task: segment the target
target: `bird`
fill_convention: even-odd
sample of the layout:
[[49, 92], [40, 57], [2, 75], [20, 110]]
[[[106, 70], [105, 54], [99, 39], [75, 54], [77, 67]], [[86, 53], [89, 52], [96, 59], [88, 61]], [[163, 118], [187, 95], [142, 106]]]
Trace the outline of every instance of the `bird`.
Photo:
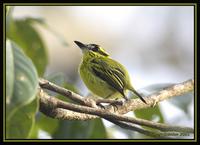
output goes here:
[[106, 52], [100, 45], [94, 44], [85, 44], [79, 41], [74, 41], [74, 42], [82, 51], [82, 56], [81, 63], [80, 63], [78, 71], [82, 80], [91, 93], [98, 97], [106, 99], [115, 99], [124, 98], [126, 101], [129, 100], [126, 95], [126, 93], [128, 90], [132, 92], [138, 97], [142, 100], [141, 101], [147, 104], [144, 98], [135, 90], [130, 81], [130, 77], [127, 70], [126, 69], [122, 64], [115, 60], [110, 57], [109, 53]]

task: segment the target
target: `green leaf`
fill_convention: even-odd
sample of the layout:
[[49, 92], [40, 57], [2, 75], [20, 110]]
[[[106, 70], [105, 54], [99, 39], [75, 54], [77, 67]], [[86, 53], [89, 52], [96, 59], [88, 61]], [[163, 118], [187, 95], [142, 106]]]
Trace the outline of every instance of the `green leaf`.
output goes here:
[[38, 85], [38, 78], [37, 73], [34, 66], [29, 58], [25, 56], [25, 55], [15, 43], [7, 39], [6, 44], [6, 58], [7, 56], [6, 66], [7, 70], [6, 71], [6, 84], [8, 83], [6, 90], [9, 90], [6, 94], [6, 100], [7, 104], [6, 105], [9, 112], [9, 114], [17, 107], [19, 107], [28, 103], [32, 101], [35, 97]]
[[[134, 113], [137, 118], [139, 118], [155, 122], [164, 123], [164, 118], [162, 112], [161, 113], [159, 105], [154, 106], [156, 107], [147, 108], [143, 109], [135, 110]], [[134, 134], [134, 137], [139, 138], [151, 138], [151, 137], [141, 134]], [[143, 126], [143, 128], [150, 130], [154, 130], [154, 129]]]
[[6, 33], [7, 37], [17, 43], [23, 50], [32, 60], [38, 72], [39, 76], [42, 76], [46, 68], [48, 61], [46, 50], [46, 49], [38, 33], [32, 25], [25, 19], [20, 19], [18, 20], [12, 20], [9, 24], [9, 26]]
[[10, 41], [6, 41], [6, 103], [9, 104], [11, 102], [13, 90], [14, 84], [14, 63], [13, 52], [12, 47]]
[[107, 137], [107, 133], [104, 125], [102, 121], [102, 119], [98, 119], [100, 118], [90, 121], [91, 125], [89, 132], [90, 131], [89, 139], [106, 139]]
[[58, 119], [54, 119], [47, 116], [41, 113], [40, 112], [37, 116], [36, 123], [38, 129], [41, 130], [45, 131], [50, 134], [53, 134], [57, 129], [59, 125], [59, 121]]
[[83, 138], [82, 139], [87, 137], [88, 135], [88, 130], [87, 132], [89, 125], [89, 121], [71, 121], [65, 120], [67, 121], [61, 121], [59, 122], [59, 126], [55, 133], [51, 136], [55, 139], [79, 139]]
[[15, 112], [15, 114], [11, 116], [9, 120], [6, 121], [6, 138], [9, 139], [22, 139], [29, 138], [29, 136], [35, 121], [35, 114], [38, 110], [38, 98], [37, 98], [30, 103], [17, 109]]
[[[37, 121], [35, 118], [35, 123], [34, 121], [33, 126], [31, 130], [29, 135], [29, 139], [38, 139], [39, 131], [38, 124], [37, 126]], [[38, 111], [38, 113], [39, 113], [39, 112]], [[37, 116], [37, 115], [36, 114], [36, 116]]]
[[[6, 122], [9, 122], [7, 126], [6, 125], [6, 130], [11, 130], [11, 125], [18, 120], [14, 120], [19, 117], [20, 119], [21, 114], [25, 113], [27, 114], [28, 113], [24, 110], [20, 111], [21, 108], [25, 107], [25, 105], [27, 105], [26, 107], [27, 109], [29, 105], [26, 104], [28, 104], [33, 101], [36, 97], [37, 90], [38, 84], [38, 78], [37, 73], [34, 66], [31, 61], [20, 49], [15, 43], [9, 40], [6, 40]], [[19, 136], [14, 136], [13, 132], [8, 131], [7, 136], [13, 138], [17, 137]], [[24, 123], [27, 120], [23, 120]]]
[[[139, 118], [143, 118], [144, 119], [153, 121], [163, 123], [164, 121], [164, 119], [161, 111], [160, 110], [159, 105], [158, 105], [154, 107], [136, 110], [134, 112], [135, 116]], [[139, 90], [139, 92], [145, 96], [147, 96], [158, 91], [162, 90], [162, 89], [167, 87], [173, 84], [171, 83], [167, 83], [163, 84], [156, 84], [150, 85]]]
[[101, 120], [97, 119], [98, 120], [82, 121], [60, 121], [58, 130], [53, 134], [53, 138], [56, 139], [89, 139], [93, 138], [98, 139], [106, 138], [106, 133], [104, 125], [103, 125]]
[[6, 16], [8, 14], [10, 7], [11, 6], [6, 6]]
[[143, 109], [135, 110], [134, 113], [137, 118], [140, 118], [152, 121], [163, 123], [164, 121], [163, 115], [162, 114], [158, 105], [156, 106], [151, 108], [147, 108]]
[[7, 36], [8, 32], [12, 30], [13, 28], [12, 23], [13, 25], [12, 13], [13, 15], [14, 6], [6, 6], [6, 34]]
[[[32, 133], [31, 137], [33, 138], [37, 138], [38, 136], [38, 131], [41, 130], [45, 131], [46, 132], [51, 135], [52, 134], [54, 134], [56, 132], [62, 121], [59, 121], [61, 120], [51, 118], [41, 113], [38, 113], [36, 119], [36, 123], [34, 127], [34, 131]], [[57, 74], [52, 74], [44, 77], [44, 78], [57, 85], [62, 87], [67, 86], [73, 86], [68, 84], [66, 84], [65, 81], [65, 77], [63, 73], [55, 73]], [[65, 101], [68, 101], [66, 97], [61, 96], [56, 93], [52, 92], [47, 90], [48, 94], [49, 94]], [[73, 88], [75, 87], [70, 87]]]

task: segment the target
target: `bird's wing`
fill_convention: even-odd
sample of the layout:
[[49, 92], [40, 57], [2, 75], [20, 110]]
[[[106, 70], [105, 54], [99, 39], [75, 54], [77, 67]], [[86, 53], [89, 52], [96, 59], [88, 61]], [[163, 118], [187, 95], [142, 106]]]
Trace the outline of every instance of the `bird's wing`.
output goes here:
[[90, 62], [92, 63], [91, 68], [91, 69], [95, 75], [102, 79], [103, 80], [108, 84], [119, 92], [124, 96], [125, 96], [124, 91], [125, 83], [124, 79], [125, 80], [124, 76], [125, 77], [123, 72], [119, 67], [115, 66], [112, 65], [105, 60], [98, 59], [94, 59]]

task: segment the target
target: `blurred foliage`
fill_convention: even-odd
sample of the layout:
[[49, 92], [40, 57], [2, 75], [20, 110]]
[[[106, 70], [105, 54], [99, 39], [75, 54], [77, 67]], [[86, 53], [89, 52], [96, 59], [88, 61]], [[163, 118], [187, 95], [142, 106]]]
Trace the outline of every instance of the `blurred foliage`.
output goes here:
[[[73, 85], [67, 82], [66, 83], [65, 75], [62, 73], [54, 73], [56, 74], [51, 74], [47, 76], [44, 76], [44, 78], [55, 84], [59, 86], [61, 86], [78, 94], [79, 94], [79, 93], [76, 87]], [[71, 100], [70, 101], [67, 97], [60, 95], [58, 95], [58, 94], [48, 90], [45, 91], [50, 95], [55, 96], [60, 99], [64, 101], [70, 102]]]
[[[156, 107], [147, 108], [143, 109], [135, 110], [134, 113], [137, 118], [141, 118], [147, 120], [149, 120], [155, 122], [164, 123], [164, 119], [161, 111], [160, 110], [159, 105], [154, 106]], [[153, 137], [146, 136], [142, 134], [137, 134], [134, 136], [137, 136], [139, 138], [151, 138]], [[153, 130], [154, 129], [150, 128], [144, 126], [142, 127], [149, 130]]]
[[7, 15], [10, 8], [10, 6], [6, 6], [6, 15]]
[[183, 95], [179, 96], [178, 96], [174, 98], [169, 100], [170, 103], [179, 108], [183, 111], [184, 111], [184, 112], [188, 117], [189, 113], [189, 105], [190, 105], [192, 101], [194, 96], [194, 92], [189, 92]]
[[35, 122], [35, 114], [38, 110], [39, 102], [38, 103], [38, 98], [36, 98], [30, 103], [21, 107], [16, 108], [16, 109], [15, 113], [6, 120], [6, 138], [11, 139], [21, 139], [30, 138], [30, 134], [32, 130], [32, 128]]
[[37, 23], [41, 25], [54, 35], [57, 39], [62, 45], [67, 47], [68, 45], [68, 44], [63, 36], [58, 33], [53, 29], [49, 26], [43, 18], [38, 18], [28, 17], [27, 16], [26, 21], [32, 24], [33, 23]]
[[30, 138], [35, 139], [40, 138], [39, 134], [41, 130], [44, 131], [50, 135], [51, 135], [56, 131], [59, 126], [59, 120], [51, 118], [47, 116], [40, 112], [37, 112], [35, 121], [32, 131], [30, 135]]
[[17, 20], [10, 20], [10, 23], [8, 27], [6, 27], [7, 29], [7, 34], [6, 32], [7, 37], [17, 43], [23, 50], [26, 54], [26, 55], [30, 57], [35, 65], [38, 72], [39, 76], [42, 76], [45, 70], [48, 60], [45, 46], [40, 37], [38, 33], [32, 25], [32, 23], [26, 19], [21, 19]]
[[[151, 107], [143, 109], [135, 110], [134, 113], [136, 117], [157, 122], [164, 123], [164, 119], [162, 115], [162, 112], [160, 110], [159, 105], [154, 106], [156, 107], [149, 108]], [[142, 92], [143, 96], [147, 96], [153, 93], [161, 90], [165, 87], [171, 85], [169, 84], [154, 84], [156, 85], [151, 85], [144, 88], [139, 91]]]
[[107, 138], [106, 131], [101, 119], [94, 119], [96, 120], [84, 121], [60, 121], [58, 130], [53, 134], [53, 137], [56, 139], [103, 139]]
[[[35, 139], [41, 138], [41, 131], [47, 133], [52, 139], [105, 139], [109, 136], [114, 136], [115, 131], [119, 131], [125, 134], [129, 138], [135, 138], [135, 133], [128, 130], [116, 128], [111, 132], [112, 127], [108, 128], [107, 129], [101, 119], [90, 120], [86, 121], [77, 121], [59, 120], [48, 117], [38, 111], [38, 107], [39, 107], [37, 94], [38, 82], [38, 76], [45, 78], [54, 83], [69, 90], [79, 93], [76, 87], [65, 80], [65, 75], [61, 73], [44, 76], [48, 63], [48, 53], [44, 43], [40, 36], [36, 27], [34, 27], [34, 23], [37, 23], [43, 26], [56, 36], [63, 45], [67, 46], [67, 42], [56, 32], [48, 26], [44, 19], [40, 18], [32, 18], [30, 17], [16, 20], [12, 18], [13, 7], [6, 6], [6, 34], [7, 38], [6, 43], [6, 139], [24, 139], [28, 138]], [[134, 111], [136, 117], [142, 118], [158, 122], [164, 122], [163, 115], [158, 105], [153, 108], [143, 109]], [[188, 113], [188, 106], [192, 99], [193, 93], [182, 95], [182, 99], [175, 97], [171, 102], [185, 112]], [[142, 90], [148, 95], [156, 91], [160, 90], [169, 85], [170, 84], [158, 84], [146, 87]], [[48, 91], [48, 94], [69, 102], [72, 101], [63, 96]], [[108, 135], [107, 131], [109, 131], [113, 135]]]
[[[165, 100], [169, 102], [178, 108], [179, 108], [186, 113], [187, 116], [188, 114], [188, 108], [191, 103], [193, 99], [192, 99], [194, 96], [194, 92], [188, 92], [188, 93], [178, 96], [177, 96], [172, 99], [167, 100]], [[172, 85], [175, 85], [172, 83], [158, 83], [160, 84], [156, 84], [150, 85], [140, 90], [142, 92], [143, 92], [144, 97], [145, 96], [147, 96], [151, 94], [162, 90]]]
[[163, 123], [164, 121], [164, 119], [160, 110], [159, 105], [156, 106], [151, 108], [147, 108], [143, 109], [135, 110], [134, 113], [136, 117], [141, 118], [148, 120], [152, 120], [151, 121]]
[[28, 137], [32, 124], [34, 121], [35, 117], [34, 116], [35, 111], [36, 113], [37, 107], [38, 105], [32, 100], [36, 100], [36, 96], [38, 84], [38, 78], [35, 67], [34, 66], [29, 58], [25, 56], [25, 55], [19, 47], [13, 42], [9, 40], [6, 40], [6, 60], [7, 58], [6, 65], [6, 100], [6, 131], [7, 129], [6, 136], [8, 138], [24, 138]]

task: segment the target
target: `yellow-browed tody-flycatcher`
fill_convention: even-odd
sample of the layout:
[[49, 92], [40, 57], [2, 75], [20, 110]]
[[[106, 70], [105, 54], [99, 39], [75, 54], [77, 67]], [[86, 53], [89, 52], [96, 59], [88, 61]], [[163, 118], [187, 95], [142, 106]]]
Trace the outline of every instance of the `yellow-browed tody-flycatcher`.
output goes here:
[[118, 98], [123, 97], [127, 100], [128, 100], [125, 94], [126, 94], [127, 89], [128, 90], [132, 91], [135, 95], [137, 95], [145, 104], [146, 102], [141, 96], [133, 87], [130, 81], [130, 78], [128, 72], [123, 65], [116, 61], [112, 59], [109, 55], [103, 48], [98, 45], [94, 44], [84, 44], [78, 41], [74, 41], [80, 48], [81, 49], [83, 54], [82, 61], [79, 67], [79, 72], [82, 79], [85, 84], [90, 91], [100, 97], [105, 98]]

